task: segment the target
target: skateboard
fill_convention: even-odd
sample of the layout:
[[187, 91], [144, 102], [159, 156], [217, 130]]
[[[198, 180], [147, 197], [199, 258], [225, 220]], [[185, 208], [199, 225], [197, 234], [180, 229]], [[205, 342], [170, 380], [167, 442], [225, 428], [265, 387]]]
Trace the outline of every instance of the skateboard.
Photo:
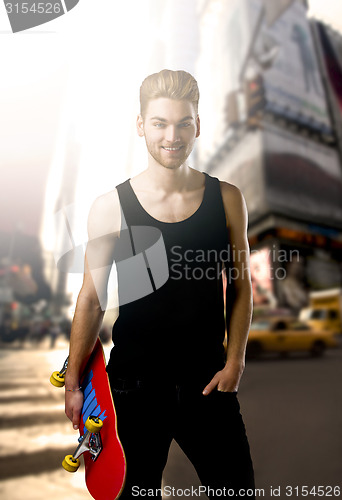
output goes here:
[[[98, 339], [81, 378], [80, 383], [84, 396], [84, 402], [81, 415], [79, 444], [72, 455], [67, 455], [61, 464], [67, 472], [76, 472], [80, 465], [79, 457], [83, 455], [85, 466], [85, 476], [87, 488], [95, 500], [114, 500], [120, 496], [125, 482], [126, 470], [126, 461], [124, 451], [117, 432], [117, 419], [107, 373], [103, 348], [100, 340]], [[68, 358], [59, 372], [53, 372], [49, 381], [56, 387], [63, 387], [68, 363]]]

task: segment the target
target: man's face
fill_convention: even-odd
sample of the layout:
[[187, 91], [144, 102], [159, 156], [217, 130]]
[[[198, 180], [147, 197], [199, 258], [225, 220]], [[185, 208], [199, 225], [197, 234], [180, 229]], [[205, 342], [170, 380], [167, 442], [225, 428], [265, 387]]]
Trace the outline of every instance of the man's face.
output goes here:
[[139, 114], [137, 122], [137, 128], [139, 136], [144, 136], [149, 155], [149, 161], [154, 161], [165, 168], [172, 169], [176, 169], [183, 165], [193, 149], [195, 139], [199, 136], [200, 128], [199, 118], [196, 114], [193, 105], [190, 101], [182, 100], [175, 100], [167, 98], [157, 98], [149, 101], [144, 120]]

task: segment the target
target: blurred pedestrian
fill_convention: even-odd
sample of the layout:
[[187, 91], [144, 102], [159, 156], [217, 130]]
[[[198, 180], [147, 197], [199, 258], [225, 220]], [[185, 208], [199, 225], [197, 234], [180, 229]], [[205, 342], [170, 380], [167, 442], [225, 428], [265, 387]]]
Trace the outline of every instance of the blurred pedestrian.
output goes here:
[[52, 349], [55, 347], [57, 339], [61, 332], [61, 328], [58, 322], [53, 322], [49, 330], [50, 342], [50, 348]]

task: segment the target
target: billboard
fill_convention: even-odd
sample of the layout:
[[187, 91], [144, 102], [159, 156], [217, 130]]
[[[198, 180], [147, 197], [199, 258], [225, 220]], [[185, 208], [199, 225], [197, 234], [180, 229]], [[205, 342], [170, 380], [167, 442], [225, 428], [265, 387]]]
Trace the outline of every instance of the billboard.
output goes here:
[[[265, 107], [271, 113], [280, 115], [325, 135], [331, 135], [332, 126], [313, 39], [305, 7], [301, 1], [276, 3], [271, 25], [269, 24], [268, 9], [273, 3], [267, 1], [267, 9], [263, 0], [231, 0], [227, 2], [208, 2], [200, 17], [201, 27], [201, 53], [197, 65], [197, 75], [201, 85], [201, 92], [204, 97], [200, 106], [200, 115], [202, 119], [202, 128], [198, 146], [200, 159], [206, 161], [225, 139], [227, 132], [227, 121], [230, 126], [232, 121], [227, 118], [227, 103], [232, 95], [243, 96], [246, 82], [261, 77], [264, 89]], [[240, 121], [244, 121], [246, 117], [244, 112], [240, 110]]]
[[[256, 71], [260, 72], [263, 76], [268, 109], [278, 114], [282, 114], [324, 132], [329, 132], [331, 127], [325, 95], [309, 23], [306, 17], [306, 9], [302, 3], [295, 2], [269, 27], [266, 16], [263, 20], [253, 48], [253, 59]], [[249, 8], [250, 32], [252, 33], [263, 6], [262, 0], [246, 0]]]
[[342, 36], [333, 36], [323, 24], [319, 22], [316, 23], [323, 53], [328, 79], [336, 100], [340, 113], [342, 113]]
[[312, 142], [305, 138], [275, 128], [269, 127], [264, 133], [265, 154], [264, 159], [264, 177], [266, 202], [270, 211], [298, 219], [309, 221], [313, 221], [317, 224], [323, 224], [329, 227], [342, 228], [342, 176], [336, 151], [323, 145]]
[[255, 250], [251, 252], [250, 260], [251, 276], [253, 295], [253, 300], [254, 306], [264, 306], [275, 307], [277, 304], [277, 300], [274, 293], [272, 270], [272, 264], [270, 256], [271, 253], [267, 246], [256, 251]]
[[263, 0], [264, 8], [265, 6], [266, 16], [267, 22], [269, 26], [273, 24], [295, 0], [277, 0], [276, 2], [273, 0]]

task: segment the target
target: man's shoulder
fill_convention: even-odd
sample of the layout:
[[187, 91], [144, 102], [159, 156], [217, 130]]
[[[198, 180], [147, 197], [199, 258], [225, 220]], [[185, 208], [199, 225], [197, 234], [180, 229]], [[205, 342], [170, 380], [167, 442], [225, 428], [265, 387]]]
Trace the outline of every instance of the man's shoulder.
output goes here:
[[224, 202], [228, 203], [228, 204], [240, 202], [244, 199], [242, 193], [238, 187], [232, 184], [225, 181], [220, 180], [219, 182], [220, 184], [220, 188]]
[[119, 208], [120, 204], [119, 199], [118, 190], [115, 188], [111, 190], [98, 196], [94, 201], [92, 205], [91, 210], [95, 215], [102, 216], [113, 214], [113, 210]]
[[117, 189], [115, 188], [110, 191], [99, 195], [94, 201], [89, 212], [88, 223], [88, 230], [94, 235], [102, 235], [112, 233], [117, 233], [120, 231], [121, 221], [121, 216], [120, 203]]
[[228, 225], [232, 225], [235, 220], [239, 221], [247, 216], [246, 205], [244, 197], [242, 193], [238, 187], [232, 184], [225, 181], [220, 181], [220, 188], [225, 211]]

